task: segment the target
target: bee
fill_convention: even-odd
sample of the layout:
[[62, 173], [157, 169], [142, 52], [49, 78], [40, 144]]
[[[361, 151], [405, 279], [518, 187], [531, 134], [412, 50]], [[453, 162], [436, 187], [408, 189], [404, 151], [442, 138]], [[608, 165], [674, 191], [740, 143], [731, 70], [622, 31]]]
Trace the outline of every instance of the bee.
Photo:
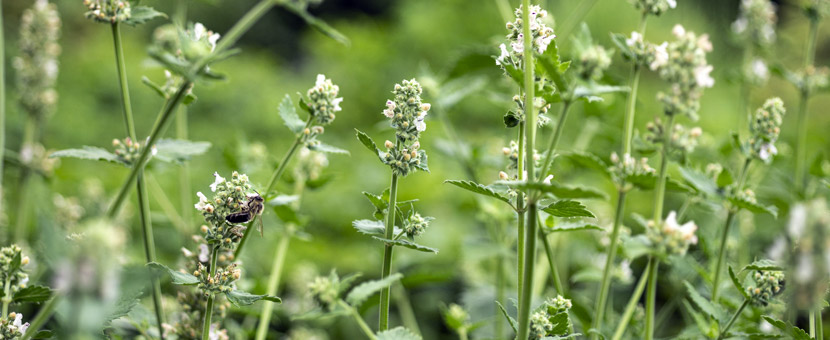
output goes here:
[[[247, 200], [241, 207], [239, 212], [232, 213], [226, 216], [226, 222], [233, 224], [237, 224], [246, 223], [251, 221], [258, 216], [261, 215], [264, 209], [264, 199], [259, 193], [247, 194]], [[260, 219], [259, 225], [259, 229], [261, 236], [263, 233], [262, 222]]]

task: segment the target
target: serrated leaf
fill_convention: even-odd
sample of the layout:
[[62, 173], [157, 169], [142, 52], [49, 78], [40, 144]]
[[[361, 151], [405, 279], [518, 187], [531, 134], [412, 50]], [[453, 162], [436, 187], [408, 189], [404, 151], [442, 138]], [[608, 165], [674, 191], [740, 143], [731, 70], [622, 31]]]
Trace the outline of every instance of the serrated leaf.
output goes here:
[[281, 102], [278, 107], [278, 113], [283, 121], [285, 126], [291, 131], [295, 133], [301, 133], [306, 126], [306, 122], [302, 121], [297, 114], [296, 109], [290, 96], [286, 95], [284, 99]]
[[398, 272], [383, 279], [364, 282], [356, 286], [350, 291], [346, 297], [346, 301], [353, 306], [357, 308], [371, 296], [385, 288], [389, 287], [394, 283], [400, 280], [404, 276]]
[[53, 158], [59, 157], [64, 158], [72, 158], [92, 160], [104, 161], [127, 166], [129, 165], [117, 157], [117, 155], [99, 147], [84, 146], [80, 149], [67, 149], [54, 152], [48, 157]]
[[784, 269], [774, 262], [774, 261], [766, 259], [760, 259], [762, 260], [757, 260], [749, 264], [742, 268], [740, 272], [743, 272], [747, 270], [751, 270], [774, 271], [781, 271]]
[[780, 339], [785, 337], [779, 334], [757, 333], [732, 332], [731, 332], [727, 332], [723, 338], [743, 338], [752, 340], [757, 339]]
[[356, 220], [352, 222], [352, 226], [359, 232], [368, 235], [377, 235], [381, 236], [385, 235], [385, 224], [381, 221], [363, 219], [361, 220]]
[[510, 316], [506, 309], [504, 308], [500, 302], [496, 301], [495, 302], [502, 313], [502, 314], [507, 320], [509, 324], [512, 328], [515, 334], [516, 333], [518, 332], [517, 323], [517, 322], [514, 318]]
[[112, 306], [108, 313], [104, 322], [105, 326], [108, 326], [112, 321], [120, 318], [125, 317], [140, 303], [141, 292], [137, 292], [129, 295], [122, 295], [114, 306]]
[[728, 272], [733, 284], [735, 287], [742, 295], [745, 299], [750, 299], [750, 297], [747, 292], [745, 288], [735, 273], [731, 265], [728, 265]]
[[437, 249], [425, 246], [403, 239], [391, 240], [383, 237], [373, 236], [374, 239], [390, 244], [397, 246], [402, 246], [411, 249], [423, 252], [438, 253]]
[[803, 330], [784, 321], [776, 319], [770, 316], [764, 315], [762, 317], [768, 322], [772, 325], [780, 330], [785, 336], [789, 336], [793, 340], [812, 340], [813, 338], [809, 336], [809, 334]]
[[153, 269], [158, 270], [171, 276], [173, 284], [182, 285], [195, 285], [199, 283], [199, 278], [189, 273], [185, 273], [178, 271], [172, 269], [162, 264], [155, 262], [151, 262], [146, 265]]
[[132, 26], [142, 24], [150, 20], [161, 17], [165, 18], [167, 17], [164, 13], [157, 11], [151, 7], [145, 6], [132, 6], [131, 9], [130, 16], [125, 20], [123, 22]]
[[211, 147], [211, 143], [202, 141], [198, 142], [175, 139], [163, 139], [158, 141], [155, 145], [157, 152], [153, 157], [166, 162], [174, 162], [180, 164], [190, 159], [191, 157], [204, 154]]
[[568, 85], [563, 76], [565, 69], [561, 68], [563, 64], [560, 60], [559, 51], [556, 42], [552, 40], [544, 54], [538, 56], [537, 61], [540, 67], [540, 71], [553, 81], [560, 93], [568, 93]]
[[552, 232], [564, 232], [583, 231], [590, 230], [603, 231], [602, 228], [594, 224], [579, 222], [566, 222], [564, 223], [558, 223], [555, 227], [551, 228], [545, 228], [545, 232], [551, 233]]
[[569, 316], [567, 312], [561, 312], [552, 316], [548, 319], [554, 327], [547, 333], [550, 335], [554, 335], [559, 336], [567, 334], [569, 327], [570, 323]]
[[32, 286], [28, 286], [20, 290], [14, 294], [12, 302], [15, 303], [39, 303], [44, 302], [51, 298], [53, 292], [50, 288], [45, 286], [34, 285]]
[[418, 153], [420, 158], [420, 162], [416, 164], [415, 165], [416, 168], [422, 171], [424, 171], [428, 173], [430, 172], [428, 165], [428, 157], [425, 151], [423, 150], [419, 150]]
[[376, 340], [421, 340], [422, 338], [418, 335], [403, 327], [398, 327], [377, 333], [377, 337]]
[[691, 306], [687, 300], [683, 300], [682, 302], [686, 310], [692, 317], [699, 331], [703, 334], [708, 334], [712, 332], [711, 327], [712, 323], [708, 322], [700, 313]]
[[606, 199], [607, 197], [604, 193], [596, 189], [578, 186], [568, 186], [557, 182], [545, 183], [537, 182], [529, 183], [525, 181], [499, 181], [495, 184], [505, 185], [512, 188], [526, 192], [529, 190], [536, 190], [545, 193], [549, 193], [559, 198], [584, 199], [598, 198], [599, 199]]
[[355, 129], [358, 140], [368, 149], [373, 152], [378, 158], [382, 160], [382, 152], [377, 146], [375, 142], [369, 136], [363, 132], [359, 130]]
[[716, 319], [720, 319], [723, 313], [721, 309], [710, 301], [699, 294], [695, 288], [687, 281], [683, 281], [686, 287], [691, 301], [697, 305], [700, 310], [705, 314], [710, 317]]
[[250, 305], [260, 300], [264, 300], [279, 303], [281, 303], [281, 299], [278, 297], [270, 295], [258, 295], [238, 290], [233, 290], [225, 293], [226, 298], [235, 306], [245, 306]]
[[[626, 182], [631, 184], [641, 190], [653, 190], [656, 186], [658, 179], [657, 174], [651, 173], [642, 173], [640, 174], [635, 174], [626, 176]], [[666, 190], [677, 192], [692, 192], [691, 188], [667, 176], [666, 181]]]
[[511, 200], [505, 196], [500, 194], [496, 192], [492, 189], [488, 187], [478, 183], [472, 181], [456, 180], [447, 180], [443, 182], [446, 183], [451, 184], [474, 193], [493, 198], [495, 198], [509, 204]]
[[742, 198], [743, 197], [733, 197], [728, 198], [729, 202], [737, 207], [744, 209], [756, 214], [763, 213], [769, 214], [776, 218], [777, 218], [777, 207], [773, 206], [766, 206], [759, 204], [756, 202], [752, 202]]
[[329, 25], [324, 21], [311, 15], [304, 7], [288, 2], [280, 2], [287, 9], [302, 18], [305, 22], [325, 35], [344, 45], [349, 46], [351, 41], [344, 35]]
[[566, 199], [557, 201], [545, 207], [541, 210], [553, 216], [560, 217], [586, 217], [595, 218], [595, 215], [591, 212], [580, 202]]
[[578, 151], [565, 154], [565, 156], [569, 158], [578, 164], [598, 171], [608, 178], [613, 178], [611, 171], [608, 169], [608, 165], [599, 157], [593, 154], [586, 152], [581, 152]]
[[309, 146], [310, 151], [311, 150], [328, 153], [349, 155], [350, 153], [349, 151], [330, 145], [324, 143], [320, 143], [313, 146]]
[[694, 188], [699, 192], [706, 194], [710, 196], [716, 196], [718, 188], [715, 182], [708, 176], [698, 171], [689, 168], [681, 167], [680, 171], [684, 179]]

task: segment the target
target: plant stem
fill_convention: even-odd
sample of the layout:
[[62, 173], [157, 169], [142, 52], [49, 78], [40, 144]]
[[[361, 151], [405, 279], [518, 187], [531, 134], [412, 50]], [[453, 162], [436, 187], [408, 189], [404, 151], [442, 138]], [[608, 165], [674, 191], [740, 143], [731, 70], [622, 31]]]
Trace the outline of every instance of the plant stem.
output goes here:
[[391, 286], [394, 291], [396, 306], [404, 327], [408, 329], [417, 335], [422, 335], [411, 303], [406, 290], [402, 284], [395, 284]]
[[[618, 197], [616, 209], [615, 218], [610, 237], [610, 242], [606, 252], [606, 259], [598, 295], [598, 299], [595, 308], [595, 313], [594, 322], [592, 327], [597, 330], [601, 330], [611, 281], [611, 270], [614, 264], [621, 223], [624, 215], [624, 208], [626, 193], [621, 187], [618, 192]], [[598, 335], [594, 332], [591, 339], [598, 339]]]
[[[19, 185], [17, 196], [14, 200], [17, 201], [17, 216], [14, 229], [10, 230], [12, 242], [18, 242], [26, 237], [25, 232], [28, 225], [30, 202], [30, 190], [32, 170], [32, 165], [29, 161], [23, 160], [23, 165], [20, 169]], [[25, 123], [20, 154], [23, 155], [27, 148], [33, 148], [36, 140], [35, 136], [37, 128], [35, 119], [28, 115]]]
[[[287, 250], [292, 236], [287, 233], [283, 235], [278, 244], [267, 286], [267, 295], [276, 295], [281, 277], [282, 268], [284, 264]], [[258, 340], [263, 340], [266, 338], [274, 305], [274, 303], [269, 301], [265, 301], [263, 306], [255, 339]]]
[[822, 307], [816, 307], [815, 312], [815, 328], [816, 334], [815, 338], [818, 339], [824, 339], [823, 334], [823, 326], [822, 311]]
[[[641, 70], [640, 66], [635, 62], [632, 69], [630, 80], [630, 91], [627, 102], [624, 126], [625, 139], [623, 141], [623, 157], [627, 154], [631, 155], [631, 146], [633, 134], [633, 128], [636, 108], [636, 104]], [[639, 33], [644, 36], [646, 29], [648, 14], [643, 13], [640, 19], [638, 30]]]
[[366, 334], [369, 339], [376, 339], [376, 337], [369, 326], [366, 323], [356, 309], [352, 306], [348, 304], [341, 299], [338, 302], [338, 304], [345, 308], [354, 318], [360, 327], [362, 331]]
[[655, 259], [648, 274], [648, 291], [646, 297], [646, 324], [645, 322], [646, 331], [645, 340], [651, 340], [654, 338], [654, 323], [657, 283], [659, 264], [659, 260]]
[[[525, 227], [525, 197], [524, 192], [518, 190], [516, 203], [517, 211], [517, 229], [518, 233], [517, 244], [517, 281], [518, 295], [522, 295], [523, 279], [521, 271], [524, 265], [524, 249], [525, 241], [524, 237]], [[526, 180], [525, 175], [525, 166], [524, 162], [525, 158], [525, 152], [524, 154], [525, 144], [524, 131], [526, 128], [525, 122], [519, 123], [518, 138], [517, 176], [519, 181]]]
[[[805, 180], [807, 149], [808, 110], [807, 109], [810, 93], [808, 88], [802, 86], [798, 114], [797, 118], [798, 124], [796, 152], [795, 182], [797, 193], [802, 194], [806, 185]], [[819, 18], [811, 18], [805, 54], [804, 66], [805, 72], [808, 67], [812, 66], [814, 62], [819, 22]]]
[[4, 295], [2, 298], [2, 314], [0, 314], [0, 317], [4, 318], [8, 315], [8, 311], [9, 305], [12, 301], [12, 297], [10, 293], [10, 284], [11, 280], [6, 278], [5, 282], [4, 287], [3, 293], [4, 291]]
[[523, 285], [521, 292], [519, 303], [519, 322], [518, 335], [517, 339], [527, 339], [529, 334], [529, 321], [531, 309], [532, 297], [532, 284], [533, 280], [536, 250], [537, 216], [537, 203], [532, 201], [528, 203], [527, 220], [527, 227], [525, 231], [525, 245], [524, 266], [522, 272], [523, 277], [522, 281]]
[[656, 261], [653, 257], [649, 257], [647, 265], [640, 279], [631, 296], [612, 338], [612, 340], [620, 340], [626, 329], [640, 299], [645, 289], [648, 278], [648, 274]]
[[5, 57], [3, 25], [3, 20], [2, 5], [0, 5], [0, 210], [6, 211], [3, 207], [4, 190], [3, 183], [4, 166], [5, 160], [4, 156], [5, 150], [5, 107], [6, 103], [5, 88]]
[[[180, 203], [181, 215], [182, 219], [187, 226], [192, 222], [192, 208], [193, 206], [189, 195], [192, 191], [190, 174], [189, 161], [185, 161], [180, 166], [178, 170], [179, 179]], [[188, 136], [188, 112], [186, 107], [183, 106], [179, 108], [176, 118], [176, 135], [179, 140], [187, 140]], [[179, 4], [183, 4], [185, 0], [179, 0]], [[177, 7], [181, 7], [184, 5], [180, 5]]]
[[554, 254], [547, 234], [546, 234], [540, 230], [539, 237], [542, 241], [548, 260], [550, 266], [551, 274], [551, 279], [553, 282], [557, 294], [564, 296], [565, 294], [564, 288], [561, 281], [556, 263]]
[[[203, 321], [202, 340], [209, 340], [210, 329], [213, 309], [215, 299], [215, 295], [211, 292], [208, 298], [206, 305], [205, 313]], [[210, 268], [209, 267], [210, 274], [210, 278], [214, 276], [216, 272], [217, 262], [218, 261], [219, 249], [218, 247], [212, 247], [211, 251]]]
[[[505, 285], [506, 285], [504, 265], [504, 256], [499, 253], [496, 257], [495, 281], [496, 285], [496, 301], [503, 305], [505, 300]], [[503, 318], [497, 317], [495, 321], [495, 338], [498, 339], [503, 338], [504, 332], [504, 322]], [[499, 315], [500, 311], [496, 305], [495, 310], [495, 315]]]
[[[724, 260], [726, 255], [727, 241], [730, 228], [738, 214], [738, 210], [730, 207], [724, 227], [722, 231], [715, 270], [713, 277], [712, 300], [713, 302], [717, 303], [717, 299], [719, 294], [719, 288], [720, 276], [723, 271]], [[738, 191], [742, 190], [752, 158], [748, 157], [746, 160], [739, 176], [739, 180], [737, 186]]]
[[[148, 263], [155, 262], [155, 251], [153, 231], [150, 215], [149, 199], [144, 178], [144, 172], [140, 169], [137, 181], [137, 192], [139, 203], [139, 214], [142, 230], [143, 242], [145, 250], [145, 258]], [[164, 339], [162, 324], [164, 319], [163, 314], [163, 309], [161, 297], [161, 290], [159, 281], [157, 277], [151, 273], [151, 280], [154, 309], [161, 339]]]
[[[391, 240], [394, 236], [394, 230], [396, 214], [396, 206], [398, 183], [398, 175], [393, 171], [391, 178], [391, 182], [389, 198], [389, 202], [387, 208], [387, 219], [385, 231], [385, 237]], [[390, 289], [387, 287], [381, 290], [380, 301], [379, 331], [384, 331], [388, 329], [389, 310], [390, 300]], [[391, 273], [393, 249], [393, 245], [385, 242], [384, 247], [384, 254], [382, 268], [381, 279], [388, 277]], [[396, 147], [400, 147], [400, 141], [398, 141]]]
[[35, 317], [31, 322], [26, 332], [20, 339], [23, 340], [28, 340], [32, 338], [48, 320], [54, 312], [55, 308], [61, 299], [61, 295], [56, 295], [46, 302], [43, 306], [38, 312]]
[[563, 29], [558, 30], [557, 36], [562, 38], [567, 37], [572, 33], [577, 26], [599, 0], [585, 0], [579, 2], [579, 6], [568, 16], [564, 24], [562, 25]]
[[547, 173], [553, 161], [555, 152], [557, 146], [562, 133], [565, 122], [571, 105], [571, 101], [569, 99], [564, 101], [561, 110], [560, 115], [558, 119], [557, 125], [553, 134], [550, 139], [545, 160], [539, 174], [540, 177], [546, 176]]
[[750, 301], [749, 299], [745, 299], [741, 305], [720, 333], [718, 337], [718, 340], [723, 339], [724, 336], [738, 318], [743, 310], [747, 306]]
[[119, 23], [116, 21], [111, 25], [113, 38], [116, 62], [121, 93], [121, 97], [122, 109], [126, 126], [126, 134], [135, 142], [140, 142], [137, 138], [133, 117], [127, 77]]

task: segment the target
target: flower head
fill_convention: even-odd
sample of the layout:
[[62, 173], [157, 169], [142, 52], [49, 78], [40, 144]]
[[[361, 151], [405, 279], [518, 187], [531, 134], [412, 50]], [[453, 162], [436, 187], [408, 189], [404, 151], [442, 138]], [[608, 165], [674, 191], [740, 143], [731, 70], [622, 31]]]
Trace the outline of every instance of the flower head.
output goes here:
[[392, 127], [396, 130], [396, 143], [389, 142], [385, 145], [388, 150], [382, 158], [383, 162], [388, 165], [398, 174], [406, 175], [418, 169], [428, 171], [426, 164], [426, 154], [420, 147], [419, 137], [426, 129], [425, 119], [431, 107], [430, 103], [423, 103], [421, 97], [422, 87], [414, 78], [395, 85], [393, 90], [394, 100], [387, 100], [383, 114], [390, 119]]
[[771, 1], [767, 0], [742, 0], [740, 4], [738, 18], [732, 23], [732, 31], [744, 42], [758, 47], [765, 48], [771, 45], [776, 40], [775, 27], [777, 20], [775, 4]]
[[12, 64], [15, 70], [21, 107], [25, 113], [35, 120], [41, 120], [53, 113], [59, 94], [54, 90], [58, 74], [58, 60], [61, 50], [58, 40], [60, 36], [61, 22], [55, 5], [44, 0], [34, 1], [33, 7], [24, 11], [20, 19], [19, 56], [13, 59]]
[[[712, 50], [712, 45], [707, 35], [698, 36], [693, 32], [688, 31], [680, 25], [676, 25], [672, 32], [678, 39], [655, 48], [656, 52], [650, 67], [658, 72], [660, 76], [670, 84], [669, 91], [658, 93], [658, 99], [664, 103], [664, 112], [668, 115], [685, 114], [693, 120], [697, 120], [697, 112], [700, 106], [699, 101], [704, 89], [714, 86], [714, 80], [710, 75], [713, 67], [707, 63], [706, 54]], [[665, 45], [665, 54], [661, 51]]]
[[316, 79], [315, 86], [307, 91], [308, 105], [312, 115], [318, 124], [325, 125], [330, 124], [335, 118], [335, 113], [341, 111], [340, 103], [343, 101], [343, 97], [336, 97], [339, 93], [339, 87], [332, 83], [331, 79], [326, 78], [324, 74], [319, 74]]
[[658, 16], [660, 15], [669, 9], [674, 9], [677, 5], [676, 0], [631, 0], [636, 8], [642, 11], [642, 13]]
[[668, 254], [684, 255], [690, 245], [697, 243], [698, 239], [695, 234], [698, 227], [692, 220], [686, 223], [681, 225], [677, 220], [676, 212], [672, 211], [662, 223], [658, 226], [651, 226], [648, 230], [648, 237], [659, 250]]
[[773, 156], [777, 153], [777, 149], [774, 144], [776, 142], [780, 132], [780, 128], [783, 122], [783, 117], [786, 112], [783, 102], [780, 98], [775, 97], [767, 100], [762, 107], [757, 110], [754, 115], [749, 128], [751, 134], [747, 143], [752, 153], [752, 155], [767, 163], [771, 161]]
[[[500, 45], [501, 54], [496, 60], [497, 65], [504, 65], [509, 63], [517, 66], [521, 65], [524, 52], [524, 39], [522, 15], [523, 9], [521, 6], [515, 10], [515, 21], [506, 23], [506, 28], [511, 32], [506, 36], [510, 45], [510, 50], [509, 52], [504, 44]], [[540, 54], [544, 53], [551, 42], [556, 37], [552, 29], [543, 22], [548, 13], [536, 4], [529, 6], [529, 17], [531, 37], [531, 44], [533, 52]]]

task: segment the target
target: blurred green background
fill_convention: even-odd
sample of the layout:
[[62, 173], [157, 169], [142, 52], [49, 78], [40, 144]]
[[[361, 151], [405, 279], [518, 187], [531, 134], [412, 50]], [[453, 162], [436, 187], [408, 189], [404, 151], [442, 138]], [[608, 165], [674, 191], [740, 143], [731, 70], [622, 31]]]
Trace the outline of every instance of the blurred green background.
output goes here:
[[[150, 172], [166, 194], [168, 202], [154, 194], [151, 202], [160, 262], [177, 264], [182, 246], [193, 247], [189, 235], [198, 231], [199, 219], [194, 209], [181, 212], [181, 196], [196, 203], [195, 191], [207, 191], [215, 170], [226, 177], [234, 170], [244, 171], [261, 187], [294, 138], [278, 117], [276, 107], [286, 94], [306, 91], [320, 72], [340, 86], [343, 110], [321, 140], [350, 151], [352, 156], [330, 155], [326, 173], [335, 177], [326, 187], [305, 193], [301, 210], [311, 218], [306, 231], [312, 239], [291, 243], [283, 282], [290, 282], [297, 268], [312, 263], [321, 274], [335, 267], [340, 274], [363, 272], [368, 279], [379, 276], [381, 245], [352, 230], [351, 220], [369, 218], [373, 210], [360, 191], [381, 192], [389, 183], [389, 172], [354, 139], [354, 128], [364, 130], [379, 142], [393, 138], [381, 112], [395, 82], [415, 77], [426, 86], [425, 101], [435, 103], [443, 99], [439, 89], [450, 73], [473, 69], [453, 84], [456, 89], [469, 87], [471, 93], [447, 111], [439, 107], [430, 114], [421, 145], [429, 153], [431, 173], [417, 173], [402, 180], [399, 199], [419, 199], [418, 210], [437, 219], [419, 242], [441, 249], [437, 255], [397, 250], [394, 269], [401, 272], [425, 339], [452, 337], [440, 319], [440, 305], [460, 301], [471, 292], [490, 283], [481, 260], [488, 257], [487, 236], [476, 217], [471, 196], [442, 182], [446, 179], [465, 179], [467, 175], [454, 157], [440, 150], [447, 144], [447, 129], [454, 130], [462, 141], [476, 148], [482, 164], [475, 171], [480, 182], [491, 183], [506, 162], [500, 151], [516, 133], [502, 125], [502, 115], [513, 105], [510, 98], [516, 90], [491, 60], [479, 58], [482, 52], [495, 55], [505, 33], [504, 19], [494, 0], [328, 0], [311, 10], [351, 39], [351, 46], [344, 46], [307, 27], [302, 20], [278, 7], [265, 16], [239, 43], [242, 53], [214, 67], [229, 76], [228, 81], [196, 85], [197, 102], [188, 107], [190, 140], [212, 142], [210, 152], [189, 162], [192, 192], [180, 192], [177, 166], [156, 163]], [[62, 23], [58, 108], [47, 124], [43, 140], [47, 149], [56, 150], [88, 145], [109, 148], [111, 139], [124, 137], [110, 27], [85, 20], [81, 0], [58, 0]], [[698, 125], [705, 134], [690, 162], [698, 167], [723, 158], [721, 151], [731, 131], [747, 132], [741, 117], [740, 87], [734, 80], [742, 55], [728, 28], [737, 15], [738, 1], [680, 0], [677, 9], [649, 21], [646, 39], [657, 43], [671, 38], [671, 27], [678, 23], [693, 31], [709, 34], [715, 49], [708, 58], [714, 68], [715, 86], [704, 93]], [[125, 167], [63, 158], [50, 179], [39, 180], [33, 191], [38, 216], [30, 226], [29, 245], [36, 252], [45, 251], [41, 237], [51, 228], [62, 229], [61, 220], [53, 218], [52, 195], [81, 196], [90, 178], [100, 182], [110, 198], [128, 173]], [[578, 104], [569, 119], [561, 145], [563, 149], [581, 148], [605, 157], [619, 148], [625, 95], [610, 95], [602, 103]], [[141, 82], [142, 75], [163, 83], [163, 73], [145, 54], [154, 28], [168, 20], [155, 20], [143, 26], [123, 28], [130, 89], [139, 135], [148, 133], [162, 100]], [[794, 164], [796, 90], [787, 82], [774, 76], [765, 87], [753, 89], [750, 104], [754, 109], [770, 96], [782, 96], [788, 109], [775, 166], [769, 171], [752, 175], [765, 183], [758, 200], [775, 203], [786, 211], [786, 202], [776, 201]], [[3, 1], [8, 93], [7, 148], [19, 151], [23, 125], [10, 61], [17, 53], [16, 43], [20, 13], [33, 1]], [[796, 70], [802, 64], [807, 24], [796, 1], [779, 3], [778, 38], [769, 60]], [[243, 257], [245, 278], [240, 285], [253, 292], [263, 292], [280, 231], [273, 212], [266, 212], [264, 237], [253, 236]], [[610, 32], [629, 34], [637, 26], [638, 14], [625, 0], [599, 0], [584, 17], [597, 41], [610, 49]], [[187, 1], [187, 20], [202, 22], [213, 31], [225, 32], [255, 1]], [[828, 97], [819, 95], [810, 101], [809, 157], [830, 150]], [[593, 235], [582, 235], [575, 239], [562, 238], [555, 241], [565, 277], [586, 265], [585, 255], [598, 249]], [[539, 3], [552, 14], [561, 51], [569, 56], [569, 34], [574, 29], [582, 1], [547, 1]], [[755, 222], [742, 225], [752, 257], [760, 255], [783, 228], [785, 220], [759, 216]], [[652, 73], [646, 72], [642, 79], [635, 126], [640, 129], [661, 110], [654, 94], [666, 85]], [[118, 226], [128, 233], [123, 264], [139, 264], [144, 260], [134, 201], [128, 224]], [[563, 161], [553, 166], [558, 180], [585, 183], [612, 192], [612, 185]], [[616, 53], [607, 80], [625, 86], [631, 66]], [[635, 193], [628, 199], [628, 211], [649, 216], [651, 193]], [[610, 225], [614, 202], [588, 201], [601, 226]], [[169, 204], [193, 221], [191, 230], [181, 230], [172, 223], [161, 207]], [[697, 215], [704, 241], [720, 227], [723, 216]], [[825, 63], [830, 52], [830, 27], [824, 24], [819, 34], [817, 63]], [[328, 329], [333, 338], [348, 339], [358, 333], [346, 318]], [[281, 306], [271, 325], [276, 335], [296, 326]], [[252, 326], [259, 306], [233, 314], [243, 328]], [[6, 170], [7, 197], [15, 197], [17, 172], [12, 166]], [[146, 1], [142, 2], [172, 14], [174, 1]], [[593, 285], [575, 282], [572, 287], [589, 300]], [[677, 209], [683, 199], [669, 195], [668, 209]], [[374, 326], [375, 309], [371, 302], [364, 316]], [[279, 295], [303, 295], [284, 287]], [[52, 264], [39, 268], [47, 279]], [[16, 202], [8, 202], [6, 216], [10, 215]], [[670, 296], [673, 288], [661, 289], [661, 296]], [[282, 183], [279, 188], [290, 193], [291, 184]], [[393, 307], [393, 324], [401, 323]], [[489, 309], [473, 315], [490, 317]], [[443, 114], [450, 127], [435, 118]], [[635, 263], [635, 278], [643, 264]], [[512, 223], [503, 227], [515, 234]]]

